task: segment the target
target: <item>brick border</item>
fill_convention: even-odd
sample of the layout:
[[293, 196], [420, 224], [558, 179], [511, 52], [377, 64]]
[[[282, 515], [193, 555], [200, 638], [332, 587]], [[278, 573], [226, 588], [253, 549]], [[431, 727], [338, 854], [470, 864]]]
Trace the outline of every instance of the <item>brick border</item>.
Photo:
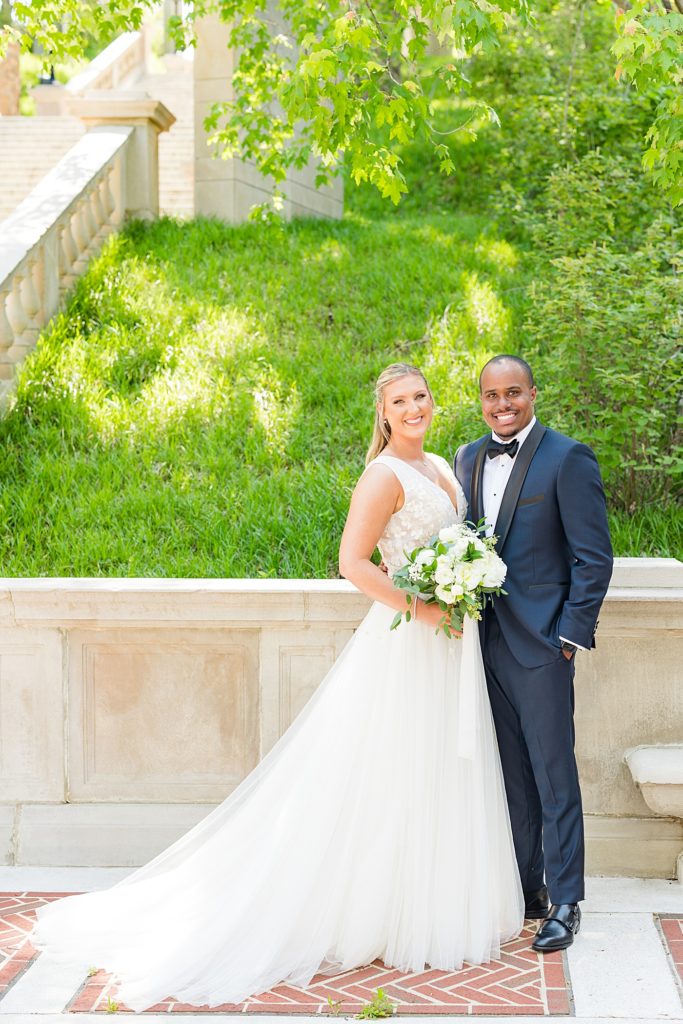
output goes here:
[[663, 945], [666, 954], [667, 960], [675, 979], [680, 997], [683, 1005], [683, 914], [667, 913], [653, 914], [656, 927]]

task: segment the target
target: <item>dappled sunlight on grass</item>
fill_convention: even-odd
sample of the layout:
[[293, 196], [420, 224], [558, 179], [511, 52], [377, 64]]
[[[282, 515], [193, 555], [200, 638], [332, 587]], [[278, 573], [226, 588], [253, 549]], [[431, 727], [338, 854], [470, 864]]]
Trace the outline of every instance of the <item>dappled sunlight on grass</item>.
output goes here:
[[512, 340], [514, 317], [490, 281], [480, 278], [478, 274], [464, 271], [460, 281], [460, 298], [447, 306], [441, 316], [429, 328], [424, 365], [436, 396], [439, 410], [435, 420], [433, 443], [438, 451], [448, 446], [450, 437], [472, 438], [483, 432], [479, 400], [478, 375], [481, 367], [496, 351], [517, 349]]
[[475, 274], [466, 274], [464, 284], [464, 300], [462, 304], [462, 332], [467, 336], [474, 336], [476, 340], [484, 339], [489, 347], [497, 348], [504, 347], [511, 325], [510, 314], [488, 281], [483, 281]]
[[286, 453], [287, 444], [301, 407], [301, 400], [296, 383], [286, 388], [271, 366], [265, 365], [255, 380], [252, 392], [255, 419], [263, 432], [265, 445], [269, 454], [282, 456]]
[[475, 253], [478, 260], [485, 262], [500, 272], [512, 272], [518, 267], [520, 259], [518, 250], [506, 240], [499, 238], [482, 236], [475, 244]]
[[319, 245], [315, 251], [303, 257], [303, 263], [309, 262], [316, 263], [326, 262], [338, 265], [347, 261], [353, 257], [348, 246], [344, 244], [337, 238], [327, 238]]
[[506, 318], [494, 298], [513, 281], [524, 281], [523, 267], [496, 270], [488, 252], [477, 255], [487, 229], [481, 218], [441, 215], [361, 224], [357, 220], [232, 227], [214, 222], [133, 224], [104, 250], [75, 290], [67, 314], [58, 317], [22, 370], [13, 410], [0, 425], [7, 528], [0, 544], [9, 574], [335, 576], [337, 547], [351, 488], [362, 469], [372, 421], [372, 384], [380, 368], [398, 358], [427, 364], [439, 402], [449, 410], [439, 418], [431, 446], [449, 458], [463, 435], [453, 367], [469, 344], [473, 362]]

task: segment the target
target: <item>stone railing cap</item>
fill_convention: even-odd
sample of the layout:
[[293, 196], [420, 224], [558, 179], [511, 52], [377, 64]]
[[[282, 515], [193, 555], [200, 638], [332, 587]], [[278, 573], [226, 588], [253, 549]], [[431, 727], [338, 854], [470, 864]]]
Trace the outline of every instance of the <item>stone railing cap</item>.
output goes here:
[[66, 88], [69, 93], [75, 94], [82, 93], [85, 89], [92, 87], [99, 77], [106, 73], [125, 51], [138, 44], [142, 34], [140, 31], [124, 32], [117, 37], [102, 51], [96, 55], [85, 70], [71, 79], [67, 84]]
[[88, 186], [92, 180], [126, 143], [133, 131], [133, 126], [110, 125], [107, 130], [86, 133], [37, 185], [8, 218], [1, 223], [0, 240], [0, 286], [4, 286], [17, 267], [55, 222]]
[[70, 114], [81, 119], [89, 126], [118, 124], [133, 125], [145, 122], [153, 125], [159, 132], [168, 131], [175, 122], [176, 118], [161, 101], [150, 96], [143, 91], [114, 90], [98, 91], [94, 90], [83, 95], [71, 97], [67, 106]]
[[683, 563], [675, 558], [617, 557], [614, 561], [614, 568], [609, 589], [653, 588], [676, 589], [683, 589]]

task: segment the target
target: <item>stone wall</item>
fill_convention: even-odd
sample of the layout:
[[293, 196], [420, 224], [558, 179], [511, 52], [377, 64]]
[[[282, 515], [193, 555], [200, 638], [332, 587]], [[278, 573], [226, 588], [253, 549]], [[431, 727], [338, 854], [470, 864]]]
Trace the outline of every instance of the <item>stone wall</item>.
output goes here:
[[[309, 698], [367, 610], [368, 601], [343, 581], [179, 580], [20, 580], [0, 579], [0, 768], [3, 794], [0, 809], [0, 858], [9, 864], [132, 865], [151, 857], [227, 795], [277, 740]], [[675, 560], [619, 560], [600, 620], [597, 651], [577, 657], [577, 749], [585, 799], [589, 872], [670, 877], [683, 843], [683, 822], [651, 816], [624, 763], [624, 751], [639, 744], [680, 741], [683, 731], [683, 689], [680, 676], [683, 630], [683, 565]]]
[[[273, 182], [263, 178], [252, 163], [236, 158], [222, 159], [214, 146], [208, 144], [203, 122], [214, 104], [230, 101], [233, 97], [231, 82], [236, 62], [235, 53], [228, 48], [229, 27], [215, 14], [199, 20], [196, 25], [197, 41], [194, 63], [195, 187], [195, 211], [196, 215], [215, 216], [234, 223], [246, 220], [253, 206], [268, 202], [272, 192]], [[316, 169], [313, 160], [304, 169], [291, 168], [281, 189], [285, 197], [282, 212], [285, 218], [305, 216], [339, 218], [343, 216], [343, 183], [339, 177], [329, 186], [317, 188], [315, 184]]]

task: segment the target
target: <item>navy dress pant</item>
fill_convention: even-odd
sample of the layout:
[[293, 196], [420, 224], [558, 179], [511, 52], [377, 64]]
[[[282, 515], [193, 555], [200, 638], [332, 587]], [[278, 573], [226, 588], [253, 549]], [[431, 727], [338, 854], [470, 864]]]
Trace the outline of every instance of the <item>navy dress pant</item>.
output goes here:
[[584, 840], [581, 796], [574, 750], [574, 664], [559, 651], [556, 660], [532, 669], [521, 666], [515, 659], [505, 641], [493, 609], [489, 606], [485, 612], [483, 626], [483, 658], [500, 753], [516, 853], [523, 890], [529, 894], [546, 883], [552, 904], [576, 903], [584, 898]]

